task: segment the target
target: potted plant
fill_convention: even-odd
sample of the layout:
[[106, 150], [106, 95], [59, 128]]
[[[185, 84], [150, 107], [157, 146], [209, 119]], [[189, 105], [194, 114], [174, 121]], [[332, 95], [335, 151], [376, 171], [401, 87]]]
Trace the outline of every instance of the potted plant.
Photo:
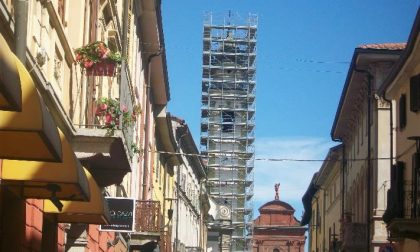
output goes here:
[[111, 51], [104, 42], [100, 41], [96, 41], [85, 46], [75, 49], [76, 58], [76, 62], [85, 70], [86, 75], [91, 76], [114, 76], [115, 72], [116, 65], [121, 63], [122, 59], [120, 53]]
[[102, 128], [108, 129], [108, 134], [113, 136], [115, 129], [119, 129], [120, 121], [121, 120], [122, 129], [123, 128], [127, 127], [136, 121], [136, 117], [139, 109], [133, 109], [133, 113], [129, 111], [126, 105], [120, 103], [118, 99], [107, 98], [103, 97], [98, 101], [95, 114]]

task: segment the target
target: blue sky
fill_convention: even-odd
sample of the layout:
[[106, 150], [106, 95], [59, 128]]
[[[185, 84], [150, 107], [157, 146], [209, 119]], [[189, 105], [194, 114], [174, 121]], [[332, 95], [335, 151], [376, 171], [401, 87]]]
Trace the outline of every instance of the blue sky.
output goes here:
[[[406, 41], [419, 6], [420, 0], [259, 0], [162, 0], [164, 29], [171, 97], [169, 112], [186, 120], [198, 145], [200, 130], [201, 68], [203, 14], [207, 11], [224, 12], [231, 10], [240, 14], [257, 13], [259, 18], [258, 26], [256, 122], [256, 157], [292, 158], [303, 159], [322, 159], [335, 143], [331, 141], [330, 131], [354, 48], [362, 44]], [[303, 210], [301, 198], [306, 189], [313, 174], [321, 166], [321, 162], [279, 162], [255, 161], [254, 209], [274, 198], [274, 184], [280, 182], [280, 199], [289, 202], [296, 210], [295, 216], [300, 219]], [[254, 218], [259, 214], [254, 211]]]

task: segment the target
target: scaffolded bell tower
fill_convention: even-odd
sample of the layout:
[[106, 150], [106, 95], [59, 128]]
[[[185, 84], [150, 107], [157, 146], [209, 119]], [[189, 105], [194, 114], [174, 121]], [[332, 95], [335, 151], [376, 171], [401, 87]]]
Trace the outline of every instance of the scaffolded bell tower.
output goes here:
[[218, 222], [210, 223], [210, 232], [229, 233], [230, 239], [226, 240], [219, 236], [220, 250], [239, 251], [253, 250], [250, 241], [252, 235], [250, 225], [252, 221], [252, 209], [254, 153], [255, 101], [256, 69], [256, 54], [257, 16], [253, 13], [244, 18], [230, 12], [225, 15], [206, 14], [204, 23], [203, 44], [202, 98], [201, 117], [201, 150], [203, 155], [208, 155], [208, 181], [207, 185], [208, 191], [214, 201], [229, 211], [222, 210], [220, 214], [228, 216], [229, 222]]

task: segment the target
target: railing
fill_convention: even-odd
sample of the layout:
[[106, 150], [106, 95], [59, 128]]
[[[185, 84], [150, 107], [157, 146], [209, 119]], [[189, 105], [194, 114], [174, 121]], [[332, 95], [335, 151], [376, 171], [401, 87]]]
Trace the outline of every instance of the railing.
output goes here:
[[220, 137], [221, 138], [253, 138], [254, 136], [254, 131], [243, 130], [231, 132], [224, 132], [220, 130], [211, 130], [209, 131], [208, 132], [208, 137], [216, 138]]
[[[223, 121], [221, 116], [219, 115], [217, 116], [213, 116], [205, 118], [202, 118], [201, 123], [204, 124], [212, 123], [213, 124], [223, 124]], [[254, 126], [255, 124], [254, 120], [250, 119], [246, 120], [248, 119], [240, 117], [235, 117], [234, 123], [238, 126], [242, 126], [249, 125]]]
[[136, 201], [135, 230], [137, 232], [160, 232], [160, 201]]
[[[131, 146], [133, 142], [133, 137], [135, 122], [133, 121], [134, 117], [132, 117], [134, 109], [134, 96], [130, 87], [130, 77], [127, 68], [119, 68], [122, 70], [117, 72], [116, 77], [110, 80], [113, 82], [117, 81], [119, 88], [119, 94], [114, 96], [115, 97], [110, 96], [111, 92], [111, 86], [107, 87], [102, 86], [109, 82], [103, 77], [95, 77], [95, 83], [90, 79], [88, 85], [97, 85], [97, 92], [96, 103], [88, 104], [87, 105], [89, 111], [86, 115], [85, 121], [80, 124], [74, 124], [80, 128], [99, 129], [107, 129], [107, 135], [113, 135], [115, 130], [122, 130], [127, 148], [128, 153], [132, 158], [133, 154]], [[105, 100], [113, 104], [112, 106], [119, 106], [121, 115], [117, 119], [116, 112], [110, 112], [109, 108], [110, 104], [104, 107], [99, 106]], [[123, 118], [123, 114], [128, 115], [126, 119]], [[111, 116], [107, 117], [108, 112]]]
[[165, 231], [161, 233], [160, 239], [159, 243], [160, 251], [165, 252], [170, 252], [172, 251], [171, 240], [171, 231]]
[[[123, 67], [121, 72], [120, 87], [120, 102], [126, 106], [130, 115], [132, 115], [134, 110], [133, 97], [134, 97], [132, 93], [130, 82], [130, 78], [129, 74], [128, 69], [127, 67]], [[131, 148], [131, 147], [133, 143], [133, 137], [135, 122], [133, 122], [123, 127], [122, 128], [123, 133], [127, 146], [127, 150], [129, 154], [130, 157], [134, 156], [133, 155], [133, 148]]]

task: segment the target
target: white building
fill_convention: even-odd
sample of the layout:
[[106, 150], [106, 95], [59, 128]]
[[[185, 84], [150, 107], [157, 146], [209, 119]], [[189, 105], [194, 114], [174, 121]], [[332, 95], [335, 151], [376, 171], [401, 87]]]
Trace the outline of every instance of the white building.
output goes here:
[[188, 155], [181, 155], [182, 163], [175, 167], [175, 187], [174, 189], [176, 201], [173, 201], [174, 217], [172, 235], [173, 251], [204, 251], [205, 247], [207, 234], [204, 222], [206, 211], [202, 209], [202, 199], [201, 195], [205, 194], [205, 189], [203, 185], [205, 177], [204, 165], [188, 127], [182, 120], [172, 117], [172, 126], [174, 130], [177, 146], [177, 152]]

